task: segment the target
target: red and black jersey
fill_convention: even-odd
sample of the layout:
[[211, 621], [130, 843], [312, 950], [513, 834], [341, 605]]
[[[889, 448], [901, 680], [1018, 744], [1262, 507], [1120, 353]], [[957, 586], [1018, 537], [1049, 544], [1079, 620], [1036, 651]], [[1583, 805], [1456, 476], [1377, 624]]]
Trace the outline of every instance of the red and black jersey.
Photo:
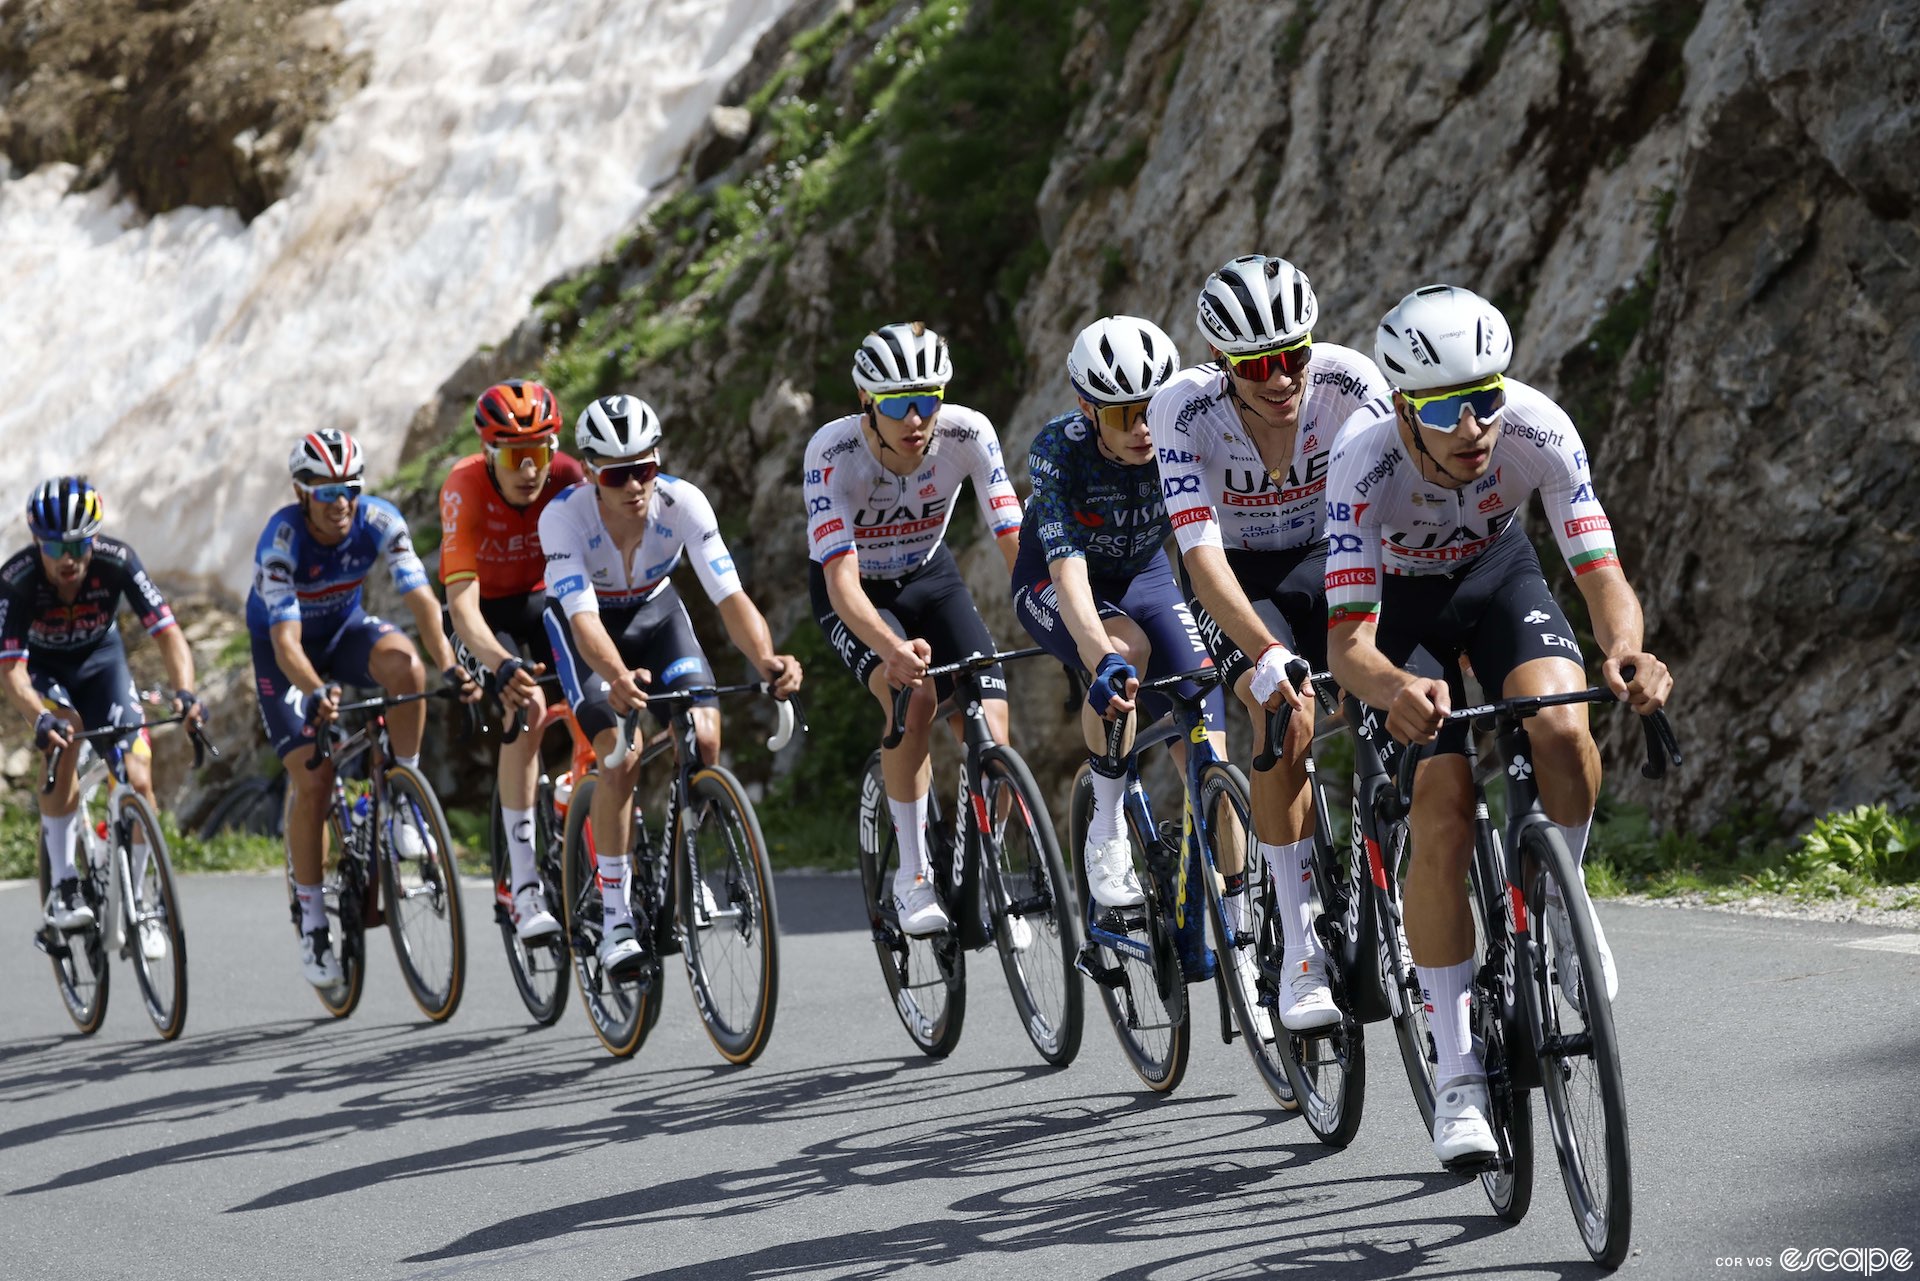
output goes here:
[[115, 539], [96, 535], [79, 592], [73, 602], [62, 602], [34, 547], [22, 550], [0, 566], [0, 662], [18, 662], [33, 655], [70, 662], [85, 657], [112, 636], [116, 642], [115, 621], [122, 597], [151, 635], [176, 624], [170, 607], [149, 577], [134, 549]]

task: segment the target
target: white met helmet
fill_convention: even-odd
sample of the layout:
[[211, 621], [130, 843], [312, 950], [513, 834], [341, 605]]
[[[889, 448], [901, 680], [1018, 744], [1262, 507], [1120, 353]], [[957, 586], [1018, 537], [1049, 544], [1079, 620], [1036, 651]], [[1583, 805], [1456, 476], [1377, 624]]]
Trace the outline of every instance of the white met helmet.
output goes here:
[[1503, 316], [1491, 303], [1468, 289], [1445, 285], [1423, 287], [1405, 296], [1381, 321], [1376, 337], [1376, 360], [1387, 381], [1399, 391], [1415, 391], [1466, 384], [1505, 372], [1512, 355], [1512, 334]]
[[864, 338], [854, 357], [852, 375], [857, 387], [871, 395], [883, 395], [944, 386], [951, 380], [952, 370], [946, 342], [921, 322], [886, 324]]
[[306, 435], [292, 448], [288, 462], [290, 475], [295, 481], [321, 484], [360, 480], [364, 474], [364, 457], [352, 435], [338, 429], [324, 428]]
[[1272, 349], [1306, 337], [1317, 319], [1318, 303], [1307, 276], [1284, 259], [1255, 254], [1235, 258], [1209, 276], [1198, 297], [1197, 329], [1213, 348], [1222, 353], [1239, 354]]
[[1178, 367], [1178, 354], [1171, 339], [1152, 322], [1136, 317], [1121, 315], [1102, 318], [1079, 332], [1067, 360], [1067, 375], [1078, 394], [1096, 405], [1133, 403], [1147, 399], [1172, 377]]
[[603, 459], [634, 457], [657, 450], [662, 438], [661, 422], [651, 406], [636, 396], [616, 394], [599, 398], [591, 403], [577, 416], [574, 431], [576, 450], [584, 459]]

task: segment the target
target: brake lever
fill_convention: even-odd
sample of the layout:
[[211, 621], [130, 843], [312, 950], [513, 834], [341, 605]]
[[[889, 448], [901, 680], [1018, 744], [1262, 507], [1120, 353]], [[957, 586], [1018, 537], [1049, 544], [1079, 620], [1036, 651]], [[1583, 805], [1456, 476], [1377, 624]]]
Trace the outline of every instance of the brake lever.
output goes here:
[[[1292, 704], [1283, 701], [1282, 706], [1267, 718], [1266, 749], [1255, 756], [1253, 764], [1254, 771], [1263, 773], [1272, 769], [1282, 755], [1285, 735], [1293, 714]], [[1285, 668], [1285, 678], [1298, 690], [1310, 674], [1310, 668], [1306, 663], [1296, 659]]]
[[883, 737], [882, 747], [887, 750], [891, 750], [897, 746], [904, 736], [904, 722], [907, 710], [907, 706], [913, 691], [912, 686], [903, 686], [895, 692], [892, 713], [892, 729]]

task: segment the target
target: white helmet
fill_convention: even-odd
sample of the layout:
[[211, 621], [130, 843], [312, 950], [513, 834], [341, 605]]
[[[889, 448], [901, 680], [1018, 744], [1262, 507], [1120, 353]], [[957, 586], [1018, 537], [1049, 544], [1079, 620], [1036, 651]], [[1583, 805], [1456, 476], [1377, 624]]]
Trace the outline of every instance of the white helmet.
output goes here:
[[1119, 315], [1103, 318], [1084, 328], [1075, 340], [1067, 361], [1068, 378], [1080, 396], [1097, 405], [1132, 403], [1145, 400], [1170, 379], [1178, 368], [1178, 354], [1171, 339], [1152, 322], [1136, 317]]
[[1468, 289], [1445, 285], [1423, 287], [1405, 296], [1381, 321], [1376, 337], [1376, 360], [1387, 381], [1399, 391], [1414, 391], [1468, 384], [1506, 371], [1512, 355], [1512, 334], [1503, 316], [1491, 303]]
[[944, 386], [951, 380], [952, 368], [945, 341], [921, 322], [886, 324], [866, 336], [854, 356], [852, 375], [857, 387], [871, 395], [882, 395]]
[[662, 430], [658, 415], [648, 403], [632, 395], [616, 394], [599, 398], [588, 405], [576, 418], [574, 438], [577, 452], [584, 458], [612, 459], [638, 456], [656, 450], [661, 442]]
[[293, 447], [288, 462], [290, 475], [296, 481], [319, 483], [334, 483], [361, 479], [364, 474], [364, 458], [352, 435], [338, 429], [324, 428], [306, 435]]
[[1217, 352], [1242, 355], [1286, 345], [1306, 337], [1317, 319], [1318, 303], [1307, 276], [1284, 259], [1255, 254], [1235, 258], [1209, 276], [1198, 298], [1197, 328]]

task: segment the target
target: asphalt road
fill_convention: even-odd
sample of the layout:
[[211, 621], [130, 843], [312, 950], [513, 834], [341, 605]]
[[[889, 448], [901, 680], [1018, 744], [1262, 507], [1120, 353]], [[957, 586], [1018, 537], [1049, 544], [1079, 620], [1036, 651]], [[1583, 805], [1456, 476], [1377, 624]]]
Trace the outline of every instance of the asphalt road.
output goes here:
[[[1240, 1048], [1202, 1037], [1181, 1090], [1165, 1100], [1140, 1091], [1093, 1004], [1080, 1058], [1065, 1072], [1043, 1067], [1017, 1028], [994, 957], [975, 955], [965, 1038], [945, 1063], [914, 1053], [885, 999], [850, 878], [782, 878], [783, 986], [772, 1046], [755, 1066], [729, 1069], [706, 1042], [675, 966], [662, 1022], [634, 1061], [607, 1057], [575, 1004], [552, 1030], [532, 1030], [514, 993], [482, 890], [469, 887], [469, 984], [450, 1024], [425, 1025], [406, 998], [389, 947], [376, 937], [365, 1001], [349, 1021], [329, 1021], [300, 977], [278, 877], [189, 878], [185, 881], [193, 988], [187, 1033], [171, 1046], [155, 1040], [121, 962], [105, 1028], [91, 1040], [75, 1037], [29, 935], [37, 909], [31, 888], [0, 889], [0, 1275], [108, 1278], [556, 1276], [940, 1277], [1559, 1277], [1596, 1275], [1580, 1247], [1536, 1109], [1541, 1165], [1530, 1217], [1511, 1229], [1492, 1217], [1477, 1183], [1445, 1176], [1433, 1161], [1384, 1025], [1374, 1034], [1367, 1118], [1353, 1147], [1335, 1154], [1269, 1105]], [[1623, 974], [1621, 1005], [1635, 1165], [1635, 1251], [1621, 1273], [1647, 1278], [1806, 1275], [1782, 1267], [1783, 1249], [1920, 1248], [1920, 935], [1616, 904], [1604, 913]], [[1208, 987], [1196, 989], [1204, 1022], [1217, 1026]]]

